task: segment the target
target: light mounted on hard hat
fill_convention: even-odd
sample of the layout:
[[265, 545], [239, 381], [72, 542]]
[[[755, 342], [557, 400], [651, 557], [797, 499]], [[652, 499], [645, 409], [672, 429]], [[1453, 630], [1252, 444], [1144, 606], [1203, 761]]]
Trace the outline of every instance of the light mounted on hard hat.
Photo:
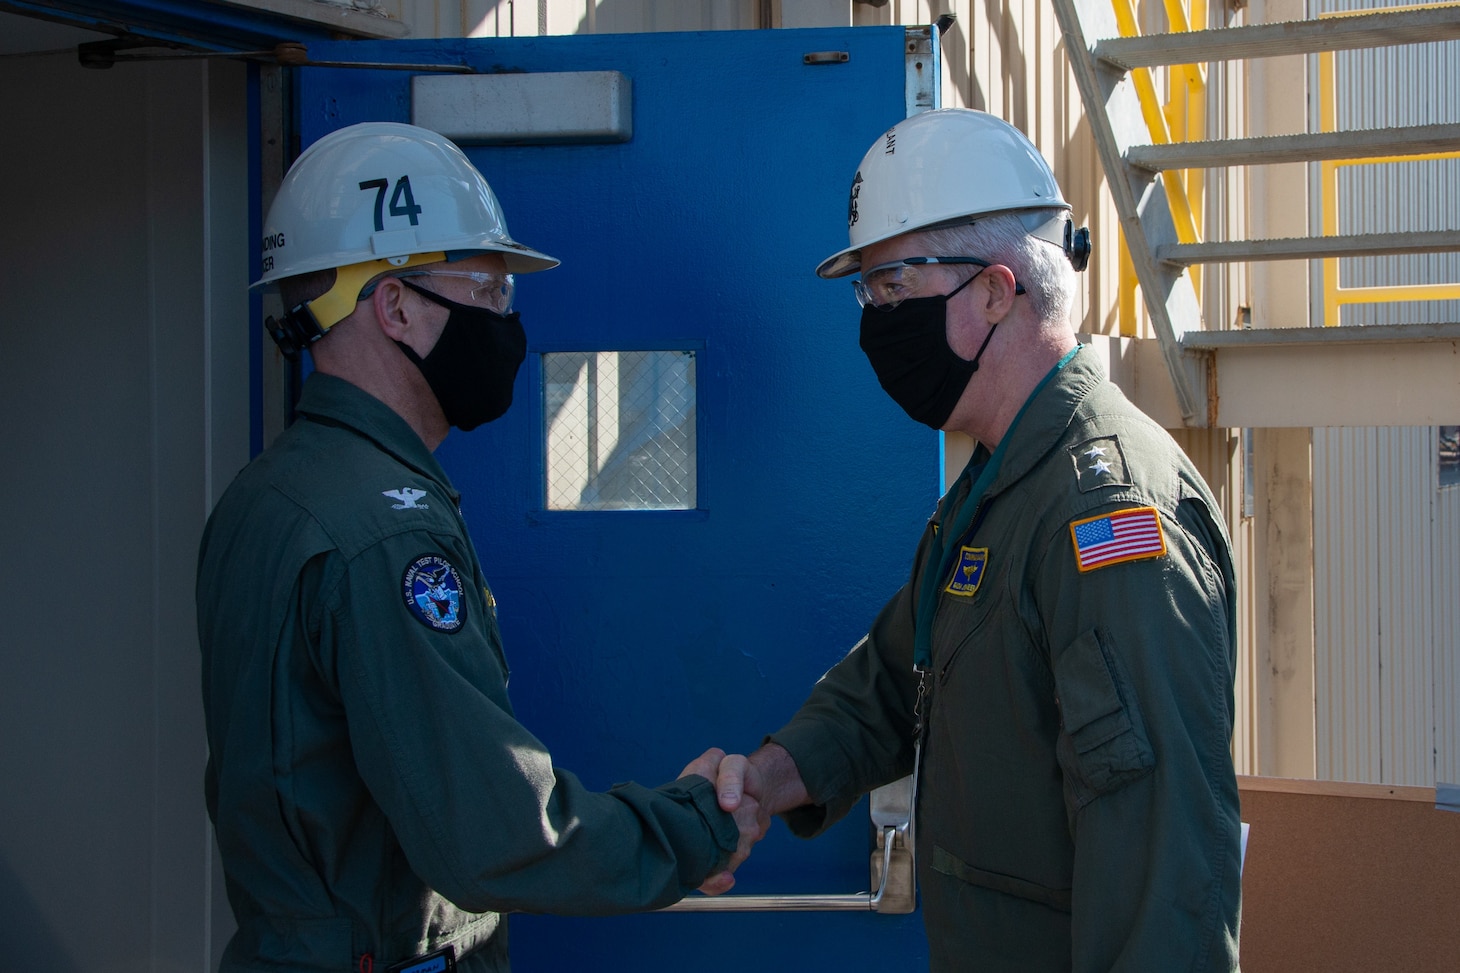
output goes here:
[[488, 183], [456, 145], [434, 131], [403, 123], [369, 122], [350, 126], [323, 137], [303, 152], [285, 176], [264, 223], [261, 251], [263, 273], [253, 288], [321, 270], [336, 269], [336, 281], [327, 293], [287, 310], [282, 321], [271, 319], [265, 324], [286, 355], [294, 355], [353, 311], [362, 288], [374, 277], [396, 270], [489, 252], [502, 254], [509, 274], [529, 273], [558, 266], [558, 260], [515, 241], [509, 234], [504, 215]]
[[[859, 271], [861, 249], [904, 233], [972, 223], [979, 218], [1004, 213], [1025, 214], [1026, 231], [1063, 249], [1077, 271], [1085, 268], [1090, 250], [1088, 230], [1075, 228], [1050, 167], [1030, 141], [1013, 126], [987, 113], [966, 109], [939, 109], [914, 115], [890, 129], [866, 153], [853, 180], [848, 203], [849, 246], [826, 259], [816, 269], [820, 276], [833, 279]], [[1064, 211], [1050, 218], [1048, 210]]]

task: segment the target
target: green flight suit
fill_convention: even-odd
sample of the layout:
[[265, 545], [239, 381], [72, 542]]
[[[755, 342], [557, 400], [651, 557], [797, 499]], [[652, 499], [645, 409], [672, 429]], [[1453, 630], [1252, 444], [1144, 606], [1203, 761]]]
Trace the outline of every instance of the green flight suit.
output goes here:
[[[920, 679], [913, 662], [920, 594], [926, 572], [934, 570], [937, 597], [921, 711], [925, 719], [915, 828], [919, 886], [933, 970], [1001, 973], [1226, 971], [1236, 969], [1240, 890], [1239, 798], [1229, 749], [1234, 716], [1235, 581], [1220, 509], [1196, 470], [1168, 434], [1130, 404], [1087, 350], [1050, 376], [1006, 439], [1004, 454], [964, 537], [939, 537], [956, 519], [989, 453], [980, 446], [963, 478], [943, 498], [920, 543], [910, 582], [881, 610], [867, 637], [820, 681], [801, 711], [772, 738], [789, 750], [816, 805], [787, 816], [794, 831], [814, 835], [844, 813], [862, 792], [912, 772]], [[1120, 534], [1114, 547], [1100, 546], [1110, 524], [1142, 524], [1145, 534]], [[926, 564], [939, 542], [953, 570]]]
[[209, 759], [204, 786], [239, 927], [222, 960], [224, 972], [277, 970], [355, 973], [367, 965], [380, 973], [393, 964], [451, 945], [463, 973], [508, 970], [505, 911], [607, 914], [662, 907], [695, 888], [735, 849], [739, 833], [706, 780], [695, 776], [654, 789], [623, 783], [604, 793], [589, 792], [514, 718], [493, 602], [458, 507], [459, 496], [427, 447], [397, 413], [347, 382], [317, 372], [308, 379], [294, 425], [236, 478], [211, 515], [201, 546], [197, 593]]

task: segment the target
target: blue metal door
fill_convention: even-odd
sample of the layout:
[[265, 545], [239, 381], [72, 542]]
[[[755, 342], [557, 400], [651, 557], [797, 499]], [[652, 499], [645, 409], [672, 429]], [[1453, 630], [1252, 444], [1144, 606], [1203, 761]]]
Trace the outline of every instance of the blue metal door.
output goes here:
[[[453, 433], [438, 453], [454, 481], [499, 607], [518, 717], [549, 746], [557, 763], [599, 790], [621, 780], [661, 783], [710, 745], [748, 751], [795, 710], [816, 679], [862, 635], [877, 610], [905, 578], [915, 540], [939, 490], [939, 438], [909, 420], [884, 396], [857, 345], [858, 310], [848, 284], [817, 279], [816, 262], [845, 244], [848, 180], [867, 145], [905, 114], [905, 31], [901, 27], [310, 45], [314, 61], [461, 62], [488, 73], [618, 71], [632, 82], [632, 137], [620, 143], [467, 147], [500, 198], [514, 237], [563, 260], [560, 269], [519, 278], [518, 302], [531, 346], [507, 417], [469, 434]], [[658, 914], [608, 919], [518, 916], [511, 921], [514, 966], [523, 971], [605, 969], [924, 969], [927, 959], [919, 915], [756, 911], [730, 914]], [[869, 822], [864, 806], [814, 843], [793, 840], [779, 823], [740, 872], [736, 893], [851, 893], [868, 889]], [[304, 69], [296, 91], [302, 144], [357, 120], [412, 121], [410, 71]]]

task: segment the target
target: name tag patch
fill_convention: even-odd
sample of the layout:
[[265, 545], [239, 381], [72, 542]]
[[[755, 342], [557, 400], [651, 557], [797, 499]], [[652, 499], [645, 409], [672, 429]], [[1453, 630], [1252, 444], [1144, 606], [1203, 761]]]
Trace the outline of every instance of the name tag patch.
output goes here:
[[1167, 550], [1158, 512], [1152, 506], [1128, 509], [1072, 522], [1070, 528], [1079, 572], [1085, 572], [1121, 562], [1164, 556]]
[[964, 597], [970, 597], [978, 590], [988, 560], [988, 549], [965, 546], [960, 549], [960, 558], [945, 589], [948, 593]]
[[405, 604], [418, 621], [436, 631], [451, 633], [458, 631], [464, 623], [466, 606], [462, 596], [463, 588], [459, 571], [442, 556], [426, 553], [412, 561], [402, 575], [402, 592]]

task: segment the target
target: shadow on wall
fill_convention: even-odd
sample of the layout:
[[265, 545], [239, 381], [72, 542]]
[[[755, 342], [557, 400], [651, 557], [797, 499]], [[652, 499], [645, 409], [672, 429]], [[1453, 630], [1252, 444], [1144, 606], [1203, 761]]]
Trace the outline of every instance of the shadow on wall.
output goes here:
[[[1020, 43], [1020, 34], [1010, 6], [998, 0], [985, 0], [986, 14], [990, 28], [990, 39], [998, 44], [1002, 65], [1001, 78], [1008, 87], [1006, 100], [1013, 112], [1005, 119], [1025, 133], [1029, 132], [1029, 101], [1028, 80], [1030, 76], [1030, 66]], [[985, 104], [974, 104], [969, 106], [985, 110]]]
[[0, 958], [5, 970], [44, 970], [48, 973], [81, 973], [80, 969], [67, 954], [66, 944], [37, 906], [21, 879], [4, 859], [0, 859]]
[[[964, 24], [960, 18], [955, 0], [930, 0], [927, 23], [935, 25], [947, 14], [954, 18], [940, 35], [941, 56], [949, 84], [943, 92], [942, 107], [964, 107], [986, 110], [987, 100], [971, 71], [970, 58], [971, 52], [970, 25]], [[977, 12], [975, 4], [969, 3], [970, 16]]]
[[679, 0], [597, 0], [580, 20], [574, 33], [634, 33], [680, 31], [702, 31], [757, 28], [761, 26], [762, 7], [769, 5], [757, 2], [736, 4], [684, 3]]
[[[946, 67], [952, 92], [960, 93], [965, 100], [961, 107], [985, 109], [987, 100], [971, 70], [970, 63], [971, 43], [967, 26], [956, 19], [941, 38], [942, 59]], [[943, 103], [947, 107], [955, 106], [956, 98], [946, 96]], [[940, 7], [952, 7], [951, 2], [934, 5]], [[934, 19], [942, 14], [938, 11], [934, 11]]]

